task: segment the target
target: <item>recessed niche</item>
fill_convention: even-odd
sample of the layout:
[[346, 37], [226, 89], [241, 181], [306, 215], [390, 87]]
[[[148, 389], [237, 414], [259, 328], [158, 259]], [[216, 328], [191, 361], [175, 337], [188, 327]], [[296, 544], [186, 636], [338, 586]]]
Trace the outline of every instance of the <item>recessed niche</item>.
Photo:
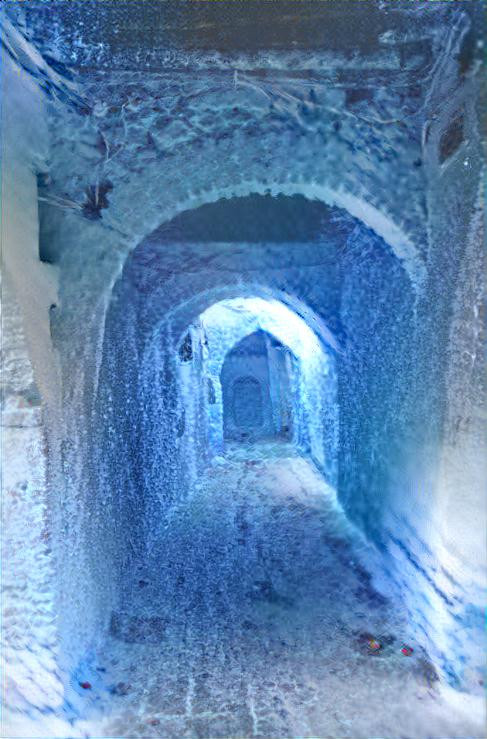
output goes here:
[[441, 136], [439, 147], [439, 157], [440, 163], [444, 163], [448, 159], [455, 153], [460, 146], [463, 140], [464, 120], [464, 116], [463, 111], [458, 111], [454, 116]]

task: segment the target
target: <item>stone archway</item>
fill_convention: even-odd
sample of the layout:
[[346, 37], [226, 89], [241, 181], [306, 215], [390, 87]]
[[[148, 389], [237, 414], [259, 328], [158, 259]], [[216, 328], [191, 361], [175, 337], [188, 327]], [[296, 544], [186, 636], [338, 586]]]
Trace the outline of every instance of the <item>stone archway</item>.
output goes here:
[[[176, 405], [178, 418], [189, 420], [199, 430], [195, 438], [194, 432], [177, 442], [181, 459], [188, 462], [195, 476], [201, 467], [201, 462], [224, 449], [224, 401], [229, 402], [228, 393], [224, 399], [222, 373], [229, 354], [241, 343], [257, 332], [266, 332], [294, 358], [293, 389], [294, 442], [303, 452], [310, 455], [331, 484], [335, 484], [337, 472], [337, 454], [338, 412], [336, 403], [337, 379], [335, 353], [326, 340], [334, 341], [324, 325], [319, 332], [320, 321], [308, 307], [301, 305], [301, 314], [292, 309], [293, 299], [288, 295], [286, 303], [268, 288], [248, 284], [245, 295], [226, 290], [200, 294], [195, 300], [201, 313], [192, 316], [190, 332], [185, 332], [172, 353], [180, 358], [174, 374], [178, 384]], [[145, 366], [150, 374], [155, 361], [152, 347], [158, 343], [157, 334], [145, 360]], [[172, 327], [182, 319], [176, 315], [182, 313], [188, 321], [188, 306], [182, 305], [171, 318]], [[181, 361], [181, 347], [185, 347], [188, 341], [191, 345], [191, 363]], [[279, 370], [276, 365], [273, 391], [279, 396]], [[276, 418], [274, 423], [269, 419], [267, 431], [280, 427]], [[210, 404], [206, 390], [209, 382], [214, 396]], [[265, 375], [267, 365], [265, 361], [262, 370]], [[162, 425], [167, 428], [167, 421]]]

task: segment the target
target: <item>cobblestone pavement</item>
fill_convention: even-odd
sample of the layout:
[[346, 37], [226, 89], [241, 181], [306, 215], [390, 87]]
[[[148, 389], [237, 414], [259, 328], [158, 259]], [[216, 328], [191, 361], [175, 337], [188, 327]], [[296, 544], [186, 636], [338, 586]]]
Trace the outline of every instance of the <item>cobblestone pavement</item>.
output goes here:
[[[86, 675], [92, 686], [77, 696], [84, 703], [85, 719], [76, 721], [76, 730], [87, 736], [122, 737], [376, 737], [407, 738], [482, 736], [445, 705], [437, 687], [435, 670], [417, 644], [409, 657], [400, 652], [408, 630], [400, 609], [374, 591], [362, 562], [367, 549], [338, 507], [333, 493], [313, 467], [286, 445], [265, 444], [254, 448], [234, 449], [210, 469], [190, 499], [173, 511], [164, 536], [150, 561], [136, 571], [124, 594], [124, 608], [113, 618], [112, 635]], [[375, 653], [368, 645], [372, 636], [382, 645]]]

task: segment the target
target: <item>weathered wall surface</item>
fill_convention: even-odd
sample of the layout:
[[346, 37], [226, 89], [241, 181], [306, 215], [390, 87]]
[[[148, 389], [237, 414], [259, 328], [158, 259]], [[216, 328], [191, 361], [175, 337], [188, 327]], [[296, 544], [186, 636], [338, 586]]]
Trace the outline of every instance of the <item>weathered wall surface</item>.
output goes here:
[[46, 167], [47, 137], [43, 96], [35, 81], [15, 64], [2, 49], [2, 186], [1, 250], [2, 254], [2, 419], [1, 424], [2, 506], [2, 652], [4, 683], [2, 726], [4, 736], [25, 736], [26, 730], [45, 731], [47, 735], [66, 736], [67, 727], [55, 717], [64, 700], [63, 676], [59, 667], [59, 636], [57, 628], [56, 568], [50, 500], [56, 492], [48, 493], [49, 461], [48, 419], [53, 427], [60, 404], [60, 375], [50, 333], [50, 307], [57, 302], [56, 267], [40, 264], [38, 246], [37, 185], [36, 172]]
[[43, 419], [42, 400], [33, 375], [30, 348], [26, 341], [21, 312], [9, 279], [4, 277], [2, 281], [2, 345], [1, 349], [2, 371], [2, 415], [1, 428], [2, 484], [2, 666], [4, 691], [2, 697], [2, 736], [25, 736], [28, 730], [35, 736], [44, 730], [49, 736], [65, 736], [69, 728], [61, 719], [56, 719], [64, 700], [63, 677], [59, 668], [59, 647], [55, 582], [56, 575], [52, 546], [52, 529], [48, 506], [47, 481], [47, 440]]
[[409, 359], [411, 384], [400, 410], [409, 424], [392, 471], [388, 509], [379, 538], [385, 548], [387, 567], [403, 593], [419, 638], [423, 638], [443, 675], [453, 684], [481, 694], [484, 677], [482, 602], [487, 580], [485, 479], [485, 436], [480, 429], [485, 422], [485, 388], [480, 369], [486, 351], [482, 326], [485, 282], [481, 187], [483, 159], [478, 127], [478, 82], [475, 59], [462, 60], [466, 27], [452, 42], [450, 53], [439, 64], [428, 95], [429, 116], [423, 132], [423, 158], [427, 180], [428, 240], [427, 279], [415, 310], [415, 323], [404, 356]]

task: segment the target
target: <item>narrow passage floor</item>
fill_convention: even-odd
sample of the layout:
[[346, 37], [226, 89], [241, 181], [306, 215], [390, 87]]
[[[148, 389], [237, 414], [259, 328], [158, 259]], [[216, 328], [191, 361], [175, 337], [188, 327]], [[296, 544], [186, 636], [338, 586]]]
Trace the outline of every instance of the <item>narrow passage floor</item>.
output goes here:
[[[210, 468], [192, 495], [172, 512], [164, 537], [126, 585], [122, 610], [114, 616], [112, 634], [91, 669], [89, 690], [79, 690], [78, 701], [84, 701], [85, 718], [74, 723], [86, 736], [123, 737], [338, 737], [365, 738], [475, 737], [482, 735], [448, 708], [438, 690], [434, 669], [417, 644], [411, 657], [400, 652], [408, 630], [402, 608], [377, 594], [362, 563], [368, 556], [367, 546], [341, 512], [334, 494], [311, 463], [297, 455], [293, 447], [284, 443], [268, 443], [253, 447], [236, 446]], [[369, 647], [371, 637], [382, 645], [378, 652]]]

